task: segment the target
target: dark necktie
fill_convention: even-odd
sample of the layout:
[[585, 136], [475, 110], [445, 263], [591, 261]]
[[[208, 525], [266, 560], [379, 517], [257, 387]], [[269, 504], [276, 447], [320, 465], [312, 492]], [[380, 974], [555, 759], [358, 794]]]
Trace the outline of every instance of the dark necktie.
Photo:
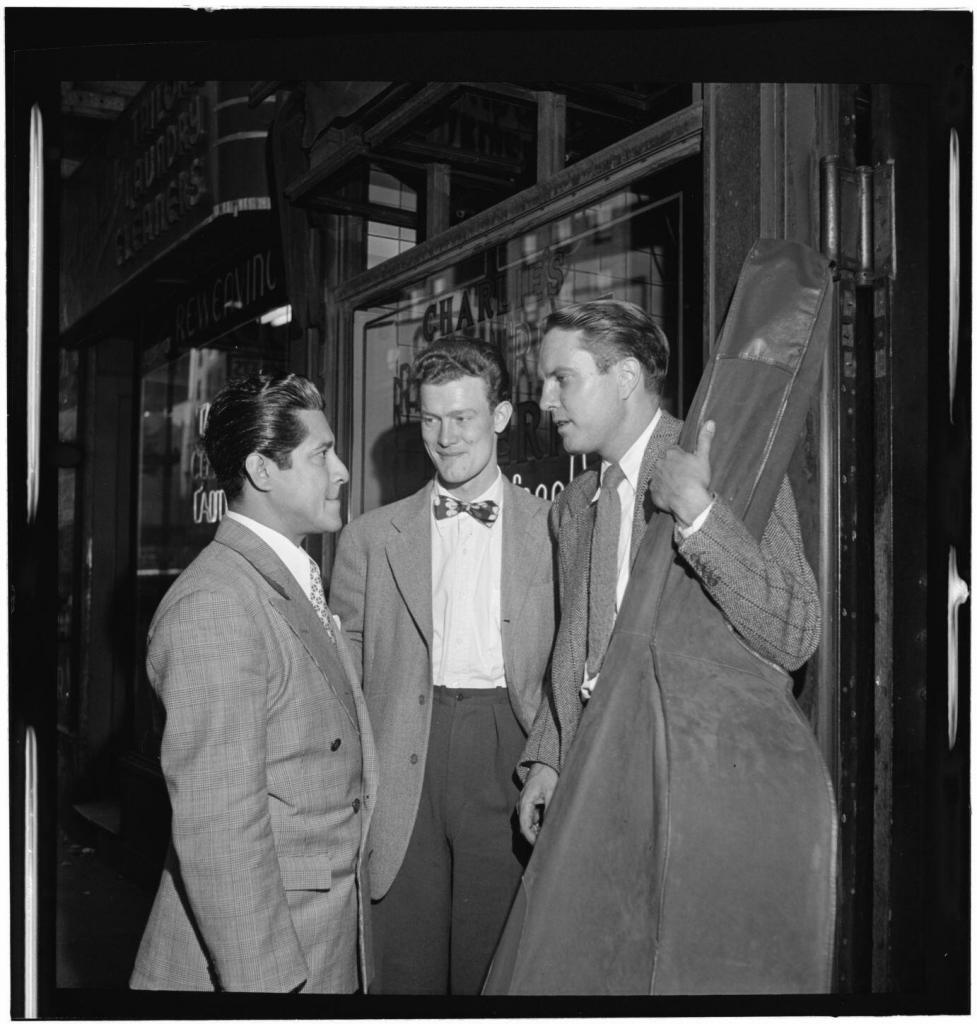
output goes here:
[[493, 501], [464, 502], [449, 496], [439, 495], [436, 499], [434, 505], [434, 514], [436, 519], [442, 520], [456, 516], [463, 511], [488, 526], [495, 522], [498, 516], [498, 504]]
[[621, 510], [618, 486], [625, 476], [618, 463], [608, 465], [602, 480], [591, 547], [587, 648], [587, 673], [591, 678], [599, 673], [614, 624], [618, 569], [617, 560]]

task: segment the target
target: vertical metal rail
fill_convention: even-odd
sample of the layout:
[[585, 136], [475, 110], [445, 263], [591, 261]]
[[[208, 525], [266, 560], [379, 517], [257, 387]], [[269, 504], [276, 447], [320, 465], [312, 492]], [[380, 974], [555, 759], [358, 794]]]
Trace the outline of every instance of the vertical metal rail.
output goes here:
[[949, 325], [948, 348], [949, 374], [949, 421], [953, 425], [953, 409], [956, 387], [959, 346], [960, 291], [960, 160], [959, 137], [956, 129], [951, 129], [949, 143], [949, 270], [948, 274], [949, 296]]
[[28, 253], [27, 366], [27, 522], [32, 523], [36, 516], [39, 486], [41, 352], [43, 285], [43, 203], [44, 181], [43, 158], [43, 124], [40, 108], [36, 103], [31, 110], [29, 168]]
[[[36, 519], [39, 495], [41, 354], [43, 299], [43, 206], [44, 184], [43, 159], [43, 123], [40, 108], [36, 103], [31, 110], [30, 125], [28, 221], [27, 352], [27, 375], [26, 386], [27, 408], [26, 517], [29, 524]], [[37, 779], [38, 763], [36, 734], [32, 725], [28, 725], [25, 732], [24, 807], [24, 1018], [37, 1018], [38, 1009], [39, 908], [38, 879], [39, 861], [38, 792]]]
[[[948, 350], [949, 375], [948, 388], [949, 397], [949, 421], [952, 427], [954, 421], [953, 410], [956, 388], [959, 350], [960, 290], [960, 160], [959, 137], [956, 129], [951, 129], [949, 143], [949, 235], [948, 272], [949, 298]], [[958, 726], [959, 686], [959, 647], [958, 616], [959, 608], [969, 597], [968, 584], [958, 575], [956, 546], [950, 544], [948, 557], [947, 686], [947, 720], [948, 750], [952, 751], [955, 747]]]
[[38, 910], [39, 904], [38, 881], [39, 837], [37, 771], [37, 743], [33, 726], [27, 726], [25, 733], [24, 756], [25, 801], [24, 810], [24, 1019], [35, 1019], [38, 1014]]

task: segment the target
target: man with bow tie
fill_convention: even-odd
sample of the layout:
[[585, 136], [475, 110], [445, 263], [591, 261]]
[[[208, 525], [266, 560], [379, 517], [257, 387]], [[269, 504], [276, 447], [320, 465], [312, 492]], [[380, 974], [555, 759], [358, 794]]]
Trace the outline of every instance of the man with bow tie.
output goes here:
[[432, 344], [415, 362], [412, 376], [419, 386], [422, 435], [436, 478], [410, 497], [365, 514], [346, 526], [339, 540], [330, 601], [362, 661], [364, 692], [379, 751], [380, 789], [368, 850], [374, 912], [377, 976], [371, 991], [382, 994], [478, 994], [529, 851], [511, 812], [519, 794], [514, 769], [538, 709], [554, 633], [553, 551], [547, 525], [548, 503], [513, 485], [497, 467], [497, 440], [512, 416], [507, 370], [496, 348], [478, 341], [457, 338]]

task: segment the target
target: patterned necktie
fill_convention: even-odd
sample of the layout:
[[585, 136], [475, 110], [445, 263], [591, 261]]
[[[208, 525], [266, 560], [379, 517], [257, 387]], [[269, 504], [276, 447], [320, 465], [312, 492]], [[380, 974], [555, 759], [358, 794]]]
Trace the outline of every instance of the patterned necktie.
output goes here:
[[436, 519], [442, 520], [456, 516], [461, 512], [465, 512], [489, 527], [498, 519], [498, 506], [496, 502], [490, 500], [474, 502], [464, 502], [449, 496], [439, 495], [436, 499], [434, 505], [434, 514]]
[[588, 618], [587, 653], [586, 665], [589, 676], [593, 677], [599, 673], [613, 627], [615, 614], [621, 505], [617, 487], [624, 478], [624, 473], [616, 462], [608, 466], [601, 483], [591, 547]]
[[310, 600], [331, 641], [335, 644], [336, 641], [333, 624], [329, 610], [326, 604], [320, 569], [314, 559], [309, 555], [311, 589]]

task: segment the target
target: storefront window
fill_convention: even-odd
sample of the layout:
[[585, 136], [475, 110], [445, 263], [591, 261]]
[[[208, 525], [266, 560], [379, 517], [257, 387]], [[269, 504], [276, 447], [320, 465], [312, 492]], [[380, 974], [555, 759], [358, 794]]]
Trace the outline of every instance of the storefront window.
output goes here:
[[567, 105], [565, 162], [569, 166], [691, 104], [693, 100], [692, 87], [689, 83], [638, 83], [627, 85], [573, 83], [567, 85]]
[[504, 243], [469, 256], [381, 302], [371, 303], [354, 314], [354, 431], [350, 504], [353, 515], [407, 495], [423, 484], [430, 472], [420, 437], [418, 391], [410, 376], [410, 364], [429, 344], [446, 336], [480, 337], [503, 351], [511, 377], [515, 415], [500, 442], [500, 465], [514, 481], [550, 499], [587, 463], [567, 456], [550, 419], [537, 405], [541, 387], [535, 368], [540, 325], [549, 312], [575, 302], [611, 297], [639, 303], [664, 328], [673, 350], [663, 398], [664, 409], [682, 416], [702, 368], [699, 305], [701, 266], [701, 212], [698, 198], [699, 162], [695, 160], [649, 178]]
[[[367, 223], [367, 269], [371, 268], [413, 247], [417, 240], [416, 228], [370, 219]], [[377, 168], [370, 168], [368, 198], [370, 203], [396, 211], [417, 214], [417, 192], [403, 181]]]
[[[142, 375], [139, 485], [137, 592], [137, 632], [146, 637], [152, 614], [174, 579], [212, 539], [217, 525], [226, 510], [226, 501], [199, 444], [212, 398], [228, 379], [256, 372], [284, 372], [287, 361], [287, 308], [274, 310], [201, 348], [192, 348], [159, 365], [145, 367]], [[137, 687], [134, 694], [134, 721], [137, 750], [147, 756], [157, 756], [161, 729], [157, 708], [150, 699], [151, 689], [146, 684]]]
[[214, 527], [226, 510], [226, 501], [199, 445], [211, 399], [229, 378], [254, 373], [284, 371], [287, 356], [286, 311], [273, 310], [256, 321], [200, 348], [191, 348], [170, 361], [145, 371], [142, 378], [141, 417], [138, 570], [140, 577], [172, 577], [181, 572], [212, 537]]
[[[256, 248], [234, 256], [224, 265], [175, 294], [145, 315], [140, 377], [137, 543], [137, 636], [146, 637], [150, 620], [167, 588], [213, 537], [217, 525], [226, 510], [226, 501], [199, 444], [212, 398], [228, 379], [260, 372], [277, 373], [287, 370], [291, 313], [284, 284], [284, 273], [278, 248]], [[157, 755], [160, 729], [149, 686], [144, 682], [133, 690], [135, 748], [145, 756]]]
[[377, 221], [368, 221], [368, 232], [367, 267], [369, 269], [413, 247], [416, 243], [416, 229], [387, 224]]

